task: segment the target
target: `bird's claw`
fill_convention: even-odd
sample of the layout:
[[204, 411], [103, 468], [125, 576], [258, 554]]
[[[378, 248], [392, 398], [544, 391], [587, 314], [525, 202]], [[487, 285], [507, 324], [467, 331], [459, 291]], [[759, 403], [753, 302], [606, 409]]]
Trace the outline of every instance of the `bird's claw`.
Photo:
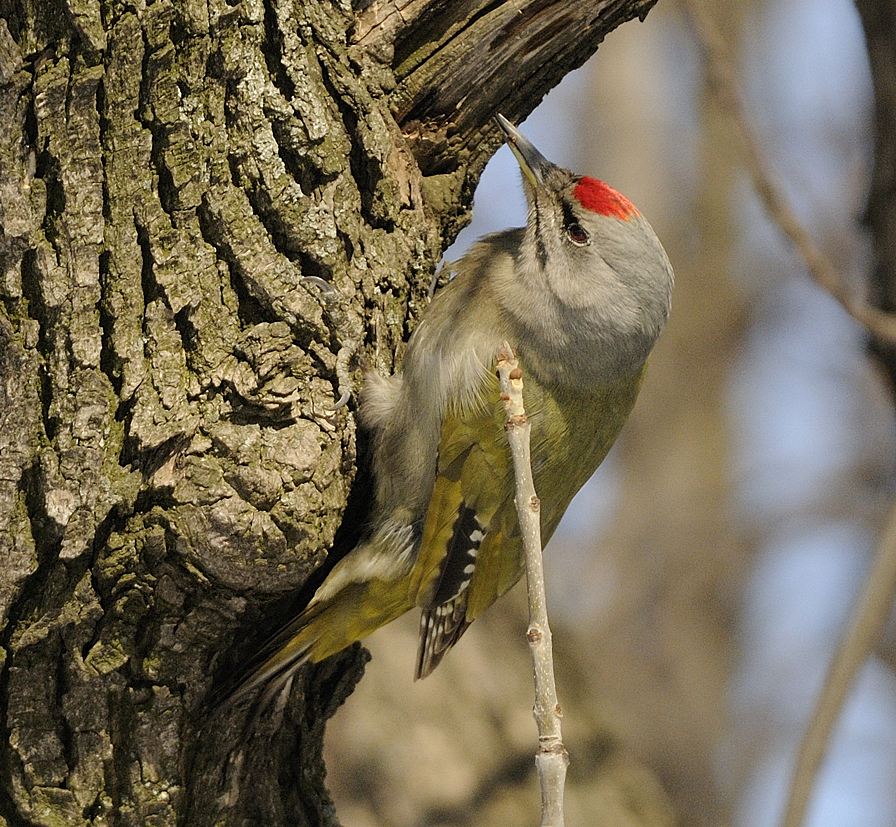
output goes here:
[[325, 405], [324, 409], [329, 412], [335, 412], [346, 406], [352, 397], [350, 363], [352, 357], [357, 352], [360, 333], [356, 330], [357, 324], [352, 324], [338, 306], [339, 292], [331, 283], [318, 276], [303, 276], [302, 281], [319, 289], [327, 306], [329, 314], [338, 328], [348, 328], [349, 336], [345, 342], [340, 342], [340, 347], [336, 359], [336, 374], [340, 396], [334, 404]]
[[302, 276], [302, 282], [313, 285], [319, 289], [328, 303], [335, 301], [338, 297], [338, 290], [329, 282], [318, 276]]
[[427, 293], [427, 299], [431, 301], [443, 281], [446, 284], [452, 280], [456, 275], [454, 268], [454, 262], [443, 260], [436, 269], [431, 280]]
[[351, 390], [344, 389], [339, 399], [333, 404], [324, 406], [324, 410], [332, 413], [338, 411], [348, 403], [351, 398], [352, 394]]

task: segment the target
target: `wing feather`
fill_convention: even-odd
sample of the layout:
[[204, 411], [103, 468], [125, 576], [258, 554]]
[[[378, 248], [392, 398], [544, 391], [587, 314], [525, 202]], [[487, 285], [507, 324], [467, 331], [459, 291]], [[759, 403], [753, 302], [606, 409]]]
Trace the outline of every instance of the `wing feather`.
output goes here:
[[485, 567], [492, 571], [501, 554], [514, 551], [492, 541], [490, 532], [501, 527], [509, 501], [512, 509], [511, 463], [503, 428], [503, 414], [494, 377], [488, 376], [480, 392], [495, 402], [448, 412], [442, 424], [436, 478], [425, 520], [420, 548], [411, 581], [412, 598], [422, 609], [417, 668], [417, 678], [429, 674], [472, 622], [469, 613], [470, 601], [478, 606], [484, 599], [475, 595], [476, 583], [486, 583], [478, 575], [483, 553], [492, 558]]
[[[515, 506], [512, 461], [504, 430], [504, 413], [494, 375], [487, 375], [476, 398], [495, 401], [454, 411], [449, 407], [442, 424], [435, 482], [424, 522], [422, 538], [410, 580], [410, 601], [422, 608], [417, 677], [428, 675], [474, 620], [519, 580], [525, 568]], [[527, 413], [531, 426], [532, 465], [537, 489], [542, 496], [541, 521], [542, 541], [546, 544], [573, 496], [602, 461], [633, 404], [641, 379], [640, 375], [596, 388], [578, 396], [546, 391], [529, 372], [524, 393]], [[467, 559], [472, 522], [461, 517], [469, 511], [483, 536], [474, 561]], [[472, 571], [461, 574], [472, 563]]]

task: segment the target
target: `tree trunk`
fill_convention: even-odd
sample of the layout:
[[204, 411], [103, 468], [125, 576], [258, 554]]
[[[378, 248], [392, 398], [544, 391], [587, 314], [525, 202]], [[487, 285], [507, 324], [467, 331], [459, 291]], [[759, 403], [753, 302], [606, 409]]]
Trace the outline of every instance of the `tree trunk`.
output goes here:
[[[435, 261], [466, 218], [479, 172], [501, 139], [489, 119], [496, 110], [519, 119], [568, 71], [582, 63], [611, 28], [648, 10], [655, 0], [608, 0], [598, 3], [412, 0], [318, 3], [311, 0], [190, 0], [127, 4], [111, 0], [0, 0], [0, 556], [2, 772], [0, 819], [11, 825], [336, 824], [320, 758], [324, 723], [361, 677], [365, 656], [359, 646], [300, 676], [281, 726], [252, 740], [252, 759], [238, 776], [228, 770], [227, 755], [244, 736], [244, 721], [213, 706], [213, 692], [316, 582], [311, 572], [351, 546], [363, 518], [364, 479], [354, 482], [358, 443], [351, 412], [331, 408], [345, 386], [345, 364], [391, 370], [424, 299]], [[339, 298], [323, 297], [305, 275], [329, 281]]]

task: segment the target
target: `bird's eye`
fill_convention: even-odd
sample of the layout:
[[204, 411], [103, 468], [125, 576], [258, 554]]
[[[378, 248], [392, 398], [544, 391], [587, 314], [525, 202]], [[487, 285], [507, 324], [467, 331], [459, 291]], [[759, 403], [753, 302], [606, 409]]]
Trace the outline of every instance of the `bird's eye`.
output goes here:
[[584, 246], [588, 244], [590, 240], [588, 233], [578, 222], [571, 222], [566, 227], [566, 232], [567, 236], [572, 243], [578, 246]]

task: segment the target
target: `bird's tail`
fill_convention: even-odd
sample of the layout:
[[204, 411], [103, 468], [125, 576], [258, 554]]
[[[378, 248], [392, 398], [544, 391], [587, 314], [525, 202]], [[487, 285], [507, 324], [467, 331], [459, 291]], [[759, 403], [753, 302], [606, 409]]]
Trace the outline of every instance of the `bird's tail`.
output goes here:
[[258, 697], [261, 710], [268, 707], [290, 687], [292, 677], [300, 666], [307, 662], [317, 663], [344, 649], [412, 608], [406, 583], [375, 581], [349, 583], [328, 599], [312, 602], [307, 608], [267, 642], [249, 664], [244, 676], [226, 698], [228, 703], [236, 702], [265, 685], [264, 692]]

